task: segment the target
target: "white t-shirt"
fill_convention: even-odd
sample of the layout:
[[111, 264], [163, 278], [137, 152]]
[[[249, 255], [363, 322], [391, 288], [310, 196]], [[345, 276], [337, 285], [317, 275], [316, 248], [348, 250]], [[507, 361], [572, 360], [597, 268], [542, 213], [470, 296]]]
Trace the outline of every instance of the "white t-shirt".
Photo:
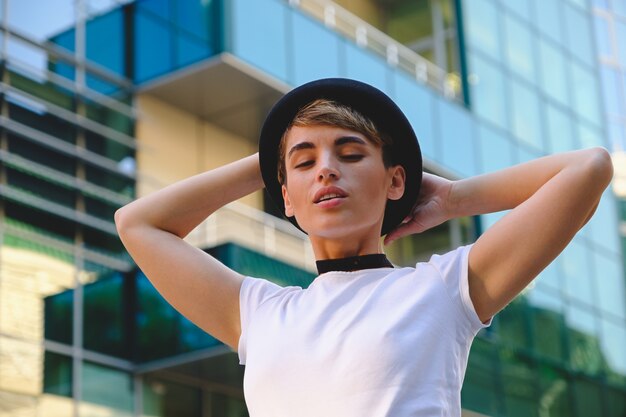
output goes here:
[[480, 329], [489, 325], [481, 323], [470, 299], [468, 285], [468, 256], [471, 246], [465, 246], [441, 256], [435, 255], [426, 263], [418, 263], [415, 268], [383, 268], [344, 272], [327, 272], [317, 277], [307, 289], [296, 287], [281, 287], [266, 280], [246, 277], [241, 288], [240, 305], [242, 331], [238, 348], [240, 363], [246, 365], [244, 380], [244, 394], [251, 417], [350, 417], [461, 416], [460, 393], [471, 342]]

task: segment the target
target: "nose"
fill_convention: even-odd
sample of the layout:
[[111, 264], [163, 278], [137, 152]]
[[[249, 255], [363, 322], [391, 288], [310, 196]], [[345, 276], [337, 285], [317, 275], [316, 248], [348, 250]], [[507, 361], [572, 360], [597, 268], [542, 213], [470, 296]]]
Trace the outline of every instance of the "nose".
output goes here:
[[318, 180], [321, 181], [336, 180], [340, 178], [340, 172], [337, 166], [336, 162], [332, 156], [328, 155], [324, 155], [320, 160], [317, 176]]

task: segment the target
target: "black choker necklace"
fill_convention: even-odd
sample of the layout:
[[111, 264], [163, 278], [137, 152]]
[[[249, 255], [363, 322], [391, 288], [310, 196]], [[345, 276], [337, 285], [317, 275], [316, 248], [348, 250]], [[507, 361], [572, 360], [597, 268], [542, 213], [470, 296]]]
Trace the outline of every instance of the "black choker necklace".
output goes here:
[[320, 260], [316, 261], [318, 274], [321, 274], [332, 271], [353, 271], [365, 269], [380, 268], [386, 267], [393, 268], [393, 266], [387, 258], [385, 254], [370, 254], [366, 255], [354, 256], [344, 258]]

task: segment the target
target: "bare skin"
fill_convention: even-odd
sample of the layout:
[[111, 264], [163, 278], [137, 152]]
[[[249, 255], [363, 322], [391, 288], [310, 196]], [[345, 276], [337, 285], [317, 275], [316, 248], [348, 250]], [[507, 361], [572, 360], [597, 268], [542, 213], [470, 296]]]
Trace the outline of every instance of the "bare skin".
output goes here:
[[[454, 182], [425, 174], [421, 195], [412, 215], [398, 228], [386, 237], [386, 243], [405, 235], [422, 232], [451, 218], [512, 209], [510, 213], [485, 232], [472, 247], [469, 260], [470, 295], [481, 320], [485, 321], [506, 305], [544, 268], [556, 257], [591, 216], [612, 176], [612, 167], [609, 155], [604, 149], [594, 148], [549, 156], [493, 173]], [[239, 291], [243, 277], [204, 252], [185, 243], [182, 239], [216, 209], [263, 187], [258, 159], [255, 154], [214, 170], [191, 177], [131, 203], [116, 212], [115, 219], [119, 234], [128, 251], [156, 288], [176, 309], [206, 331], [235, 350], [241, 333], [239, 311]], [[384, 203], [387, 198], [400, 198], [404, 189], [404, 171], [399, 167], [384, 168], [380, 149], [368, 141], [363, 144], [352, 141], [336, 142], [347, 133], [337, 128], [314, 126], [288, 134], [287, 151], [300, 142], [310, 143], [286, 157], [285, 211], [294, 215], [310, 236], [316, 258], [321, 259], [382, 252], [379, 236], [382, 225]], [[340, 195], [318, 201], [321, 193]], [[358, 133], [348, 132], [350, 137], [359, 137]]]

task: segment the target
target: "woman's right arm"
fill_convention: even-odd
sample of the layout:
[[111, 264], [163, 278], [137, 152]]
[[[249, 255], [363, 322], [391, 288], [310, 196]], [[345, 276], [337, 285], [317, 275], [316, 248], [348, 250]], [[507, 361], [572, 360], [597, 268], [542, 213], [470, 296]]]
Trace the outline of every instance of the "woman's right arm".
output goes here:
[[223, 206], [263, 187], [257, 153], [224, 166], [183, 180], [154, 193], [136, 200], [121, 208], [115, 214], [115, 221], [119, 235], [128, 252], [164, 298], [182, 314], [204, 330], [236, 350], [240, 334], [239, 293], [243, 277], [201, 250], [185, 242], [183, 238], [212, 213]]

